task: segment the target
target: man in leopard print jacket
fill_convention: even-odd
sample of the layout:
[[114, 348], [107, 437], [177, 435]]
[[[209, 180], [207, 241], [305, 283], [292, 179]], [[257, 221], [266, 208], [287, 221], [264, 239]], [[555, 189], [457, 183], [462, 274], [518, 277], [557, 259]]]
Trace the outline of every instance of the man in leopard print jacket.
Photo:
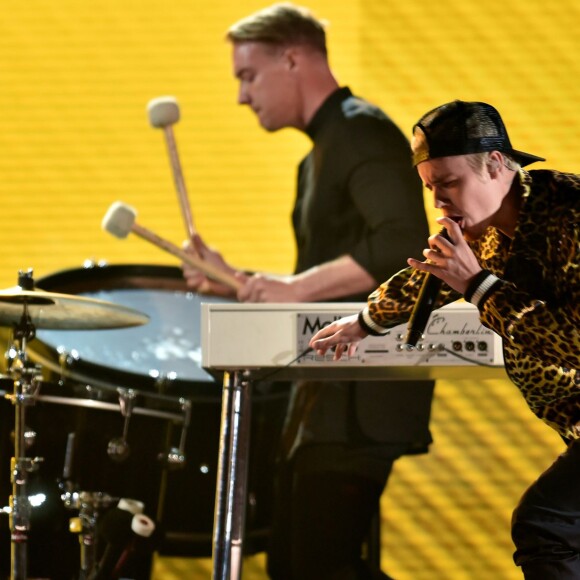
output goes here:
[[414, 127], [413, 160], [426, 187], [433, 193], [435, 205], [444, 214], [438, 221], [447, 230], [448, 240], [440, 234], [429, 237], [429, 248], [423, 251], [426, 261], [408, 260], [410, 267], [393, 276], [370, 295], [367, 307], [358, 315], [341, 319], [316, 334], [309, 345], [321, 354], [334, 347], [336, 360], [345, 352], [353, 353], [359, 340], [370, 334], [380, 334], [409, 319], [426, 273], [430, 273], [444, 282], [436, 304], [437, 308], [462, 297], [477, 306], [482, 323], [502, 337], [506, 372], [521, 391], [532, 411], [561, 435], [568, 447], [525, 493], [512, 517], [512, 535], [516, 548], [514, 559], [527, 580], [580, 579], [580, 176], [549, 170], [524, 171], [522, 167], [543, 159], [513, 149], [499, 113], [486, 103], [454, 101], [427, 112]]

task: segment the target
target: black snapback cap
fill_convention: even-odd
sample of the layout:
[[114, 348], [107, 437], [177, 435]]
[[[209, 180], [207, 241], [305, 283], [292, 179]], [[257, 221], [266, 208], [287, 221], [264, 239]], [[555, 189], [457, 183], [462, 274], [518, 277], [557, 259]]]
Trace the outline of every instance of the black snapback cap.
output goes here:
[[422, 147], [413, 154], [413, 166], [429, 159], [450, 156], [496, 151], [506, 153], [515, 159], [522, 167], [537, 161], [546, 161], [543, 158], [513, 149], [504, 124], [498, 111], [490, 105], [482, 102], [468, 102], [456, 100], [435, 108], [424, 115], [413, 127], [413, 133], [418, 127], [423, 133], [426, 140], [426, 148]]

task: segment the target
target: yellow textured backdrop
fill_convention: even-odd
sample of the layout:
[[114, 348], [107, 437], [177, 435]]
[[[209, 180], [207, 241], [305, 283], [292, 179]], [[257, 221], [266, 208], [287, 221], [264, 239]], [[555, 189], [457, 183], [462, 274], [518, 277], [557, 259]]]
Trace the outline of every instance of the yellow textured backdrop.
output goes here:
[[[179, 245], [185, 236], [161, 131], [150, 128], [145, 109], [150, 98], [173, 94], [179, 101], [183, 118], [174, 130], [198, 229], [236, 265], [285, 273], [293, 267], [294, 253], [289, 223], [296, 163], [309, 147], [306, 137], [290, 130], [272, 136], [261, 131], [251, 113], [236, 106], [236, 86], [230, 74], [230, 51], [222, 36], [228, 24], [265, 4], [252, 0], [233, 1], [73, 0], [12, 2], [0, 21], [0, 254], [0, 287], [14, 286], [18, 269], [33, 267], [37, 278], [67, 268], [78, 268], [87, 258], [112, 263], [177, 263], [174, 259], [135, 237], [119, 242], [100, 230], [100, 221], [112, 201], [122, 200], [138, 208], [138, 221]], [[574, 0], [461, 0], [351, 1], [313, 0], [307, 4], [320, 16], [328, 19], [331, 60], [340, 81], [384, 108], [408, 134], [414, 121], [429, 108], [455, 98], [490, 101], [502, 111], [515, 147], [547, 157], [549, 167], [578, 172], [577, 112], [580, 101], [580, 5]], [[518, 496], [561, 447], [557, 437], [530, 414], [514, 387], [506, 381], [472, 382], [467, 375], [464, 381], [438, 383], [433, 419], [435, 443], [429, 456], [399, 461], [383, 501], [383, 565], [398, 580], [518, 578], [520, 573], [512, 566], [508, 519]], [[157, 578], [209, 577], [209, 563], [167, 559], [157, 563]], [[244, 578], [264, 579], [262, 556], [247, 560]]]

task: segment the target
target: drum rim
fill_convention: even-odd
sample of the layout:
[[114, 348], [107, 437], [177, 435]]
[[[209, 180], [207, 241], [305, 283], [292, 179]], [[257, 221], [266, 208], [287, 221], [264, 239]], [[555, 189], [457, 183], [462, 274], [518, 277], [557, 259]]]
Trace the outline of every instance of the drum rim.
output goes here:
[[[67, 268], [38, 278], [35, 282], [36, 287], [48, 291], [57, 291], [57, 285], [61, 289], [65, 286], [78, 286], [79, 273], [83, 273], [83, 283], [101, 282], [100, 286], [91, 286], [90, 292], [113, 287], [109, 285], [111, 280], [121, 278], [129, 273], [133, 276], [140, 275], [149, 278], [172, 281], [187, 293], [188, 289], [181, 268], [175, 265], [159, 264], [146, 264], [142, 263], [134, 264], [121, 263], [117, 264], [99, 263], [92, 263], [76, 268]], [[164, 289], [161, 287], [127, 286], [146, 289]], [[75, 293], [62, 290], [58, 290], [64, 293]], [[113, 286], [118, 290], [123, 287]]]

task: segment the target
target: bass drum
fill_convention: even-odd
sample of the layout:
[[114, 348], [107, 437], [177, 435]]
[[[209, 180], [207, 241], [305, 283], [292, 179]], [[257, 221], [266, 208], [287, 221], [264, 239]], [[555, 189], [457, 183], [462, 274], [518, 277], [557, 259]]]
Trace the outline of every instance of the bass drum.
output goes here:
[[[149, 324], [128, 329], [77, 331], [38, 330], [36, 339], [29, 344], [29, 356], [49, 373], [47, 381], [108, 389], [127, 388], [164, 398], [185, 399], [191, 402], [191, 416], [185, 436], [185, 466], [177, 469], [160, 461], [159, 467], [162, 471], [156, 517], [165, 536], [157, 552], [167, 556], [210, 557], [211, 552], [221, 412], [221, 383], [201, 368], [201, 351], [200, 306], [202, 302], [224, 300], [200, 296], [187, 290], [180, 267], [158, 265], [91, 265], [87, 267], [62, 271], [36, 280], [36, 286], [47, 291], [74, 294], [121, 304], [147, 314], [150, 318]], [[277, 445], [288, 404], [289, 386], [286, 382], [254, 390], [252, 404], [245, 552], [252, 553], [264, 550], [271, 518], [272, 483]], [[179, 447], [183, 424], [169, 421], [166, 448]], [[149, 433], [141, 433], [143, 446], [150, 445]]]

